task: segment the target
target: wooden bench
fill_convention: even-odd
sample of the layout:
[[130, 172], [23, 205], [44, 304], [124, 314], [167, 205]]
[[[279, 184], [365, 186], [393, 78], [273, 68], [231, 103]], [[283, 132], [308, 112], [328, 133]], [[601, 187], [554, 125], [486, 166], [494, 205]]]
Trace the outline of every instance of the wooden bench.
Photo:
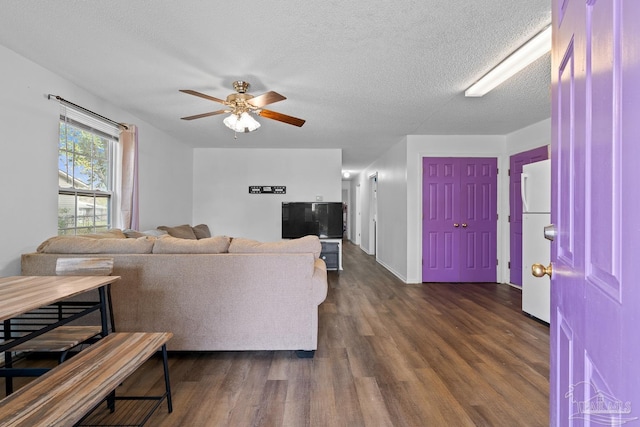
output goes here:
[[169, 332], [151, 333], [136, 332], [113, 333], [29, 383], [14, 393], [0, 401], [0, 426], [58, 426], [75, 425], [105, 400], [111, 405], [115, 405], [113, 392], [125, 379], [160, 349], [162, 350], [166, 391], [162, 396], [152, 397], [159, 401], [155, 408], [166, 398], [168, 406], [168, 412], [172, 412], [171, 394], [169, 381], [166, 342], [174, 335]]

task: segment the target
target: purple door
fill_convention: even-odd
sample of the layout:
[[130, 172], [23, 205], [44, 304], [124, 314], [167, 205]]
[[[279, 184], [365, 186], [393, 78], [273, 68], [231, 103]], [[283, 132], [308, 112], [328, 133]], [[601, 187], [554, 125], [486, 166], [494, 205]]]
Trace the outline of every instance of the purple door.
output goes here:
[[497, 193], [496, 187], [497, 158], [423, 158], [423, 282], [496, 282], [496, 229]]
[[522, 209], [521, 186], [521, 175], [524, 165], [548, 159], [548, 146], [541, 147], [516, 154], [510, 157], [509, 180], [509, 193], [510, 213], [509, 217], [510, 235], [510, 258], [509, 262], [510, 276], [510, 283], [517, 285], [522, 286]]
[[637, 218], [640, 207], [640, 142], [640, 25], [640, 2], [636, 0], [553, 0], [552, 107], [552, 220], [558, 232], [552, 245], [550, 384], [550, 424], [554, 426], [581, 425], [620, 425], [629, 421], [631, 426], [640, 423], [640, 289], [640, 228]]
[[460, 249], [458, 232], [460, 225], [459, 215], [460, 209], [459, 189], [460, 185], [460, 175], [459, 158], [423, 158], [423, 273], [422, 278], [423, 282], [457, 282], [459, 277], [459, 255]]

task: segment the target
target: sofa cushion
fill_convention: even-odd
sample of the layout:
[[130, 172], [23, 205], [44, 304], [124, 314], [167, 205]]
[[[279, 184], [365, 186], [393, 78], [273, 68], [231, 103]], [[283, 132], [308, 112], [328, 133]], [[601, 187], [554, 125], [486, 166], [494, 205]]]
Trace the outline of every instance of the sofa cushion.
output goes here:
[[135, 239], [119, 238], [99, 238], [99, 239], [76, 236], [55, 236], [45, 241], [37, 248], [37, 252], [46, 253], [71, 254], [97, 254], [101, 253], [110, 254], [150, 254], [154, 245], [155, 237], [147, 236]]
[[200, 224], [192, 227], [193, 231], [196, 236], [197, 239], [209, 238], [212, 237], [209, 227], [205, 224]]
[[319, 238], [317, 236], [309, 235], [301, 238], [274, 242], [261, 242], [244, 238], [233, 238], [229, 247], [229, 253], [313, 253], [315, 258], [319, 258], [322, 248]]
[[178, 238], [196, 240], [197, 238], [191, 226], [187, 224], [172, 227], [164, 226], [158, 226], [157, 229], [167, 231], [170, 236]]
[[159, 237], [168, 234], [168, 231], [156, 229], [152, 230], [140, 231], [129, 229], [123, 230], [124, 235], [128, 238], [136, 238], [148, 236]]
[[172, 236], [164, 236], [157, 239], [152, 250], [154, 254], [210, 254], [227, 253], [229, 248], [230, 238], [225, 236], [219, 236], [204, 238], [198, 240], [177, 238]]
[[[81, 237], [97, 239], [114, 238], [120, 238], [124, 239], [126, 236], [121, 229], [111, 229], [106, 231], [98, 233], [90, 234], [82, 234], [72, 237]], [[71, 237], [73, 236], [68, 236]]]

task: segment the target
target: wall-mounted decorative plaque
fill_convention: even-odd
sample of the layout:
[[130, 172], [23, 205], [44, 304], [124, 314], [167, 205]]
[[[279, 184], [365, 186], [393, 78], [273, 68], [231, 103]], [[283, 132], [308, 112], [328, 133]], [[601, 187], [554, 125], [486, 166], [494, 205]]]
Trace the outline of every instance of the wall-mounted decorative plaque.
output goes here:
[[249, 194], [286, 194], [286, 186], [249, 186]]

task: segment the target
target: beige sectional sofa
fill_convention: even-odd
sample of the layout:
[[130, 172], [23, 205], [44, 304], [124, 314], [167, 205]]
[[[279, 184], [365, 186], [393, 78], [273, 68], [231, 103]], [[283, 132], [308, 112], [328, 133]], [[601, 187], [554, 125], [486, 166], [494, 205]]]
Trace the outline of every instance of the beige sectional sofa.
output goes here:
[[112, 286], [112, 297], [117, 331], [171, 331], [174, 335], [168, 346], [169, 350], [193, 351], [248, 350], [301, 350], [311, 352], [317, 348], [318, 326], [318, 306], [326, 299], [328, 283], [325, 263], [319, 257], [321, 246], [318, 237], [312, 236], [282, 242], [264, 243], [246, 239], [232, 239], [222, 236], [190, 240], [170, 236], [127, 238], [118, 235], [100, 239], [81, 237], [55, 237], [44, 242], [36, 252], [22, 255], [22, 275], [54, 275], [57, 257], [109, 256], [114, 258], [114, 274], [123, 277]]

